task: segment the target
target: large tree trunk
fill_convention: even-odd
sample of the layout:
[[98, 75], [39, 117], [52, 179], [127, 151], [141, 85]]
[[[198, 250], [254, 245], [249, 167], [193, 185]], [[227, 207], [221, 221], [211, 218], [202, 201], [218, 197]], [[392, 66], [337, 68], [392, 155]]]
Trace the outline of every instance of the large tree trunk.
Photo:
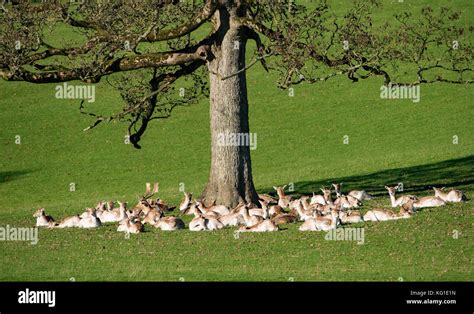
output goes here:
[[223, 134], [249, 134], [248, 107], [245, 70], [223, 81], [222, 78], [236, 73], [245, 67], [245, 50], [247, 38], [243, 29], [234, 19], [239, 14], [233, 0], [222, 0], [223, 4], [213, 19], [214, 27], [218, 29], [216, 41], [211, 50], [213, 55], [208, 65], [210, 74], [210, 119], [211, 141], [211, 167], [209, 181], [201, 197], [206, 204], [216, 203], [232, 207], [236, 206], [240, 201], [258, 203], [258, 197], [253, 184], [251, 163], [249, 146], [242, 145], [238, 146], [225, 146], [218, 139]]

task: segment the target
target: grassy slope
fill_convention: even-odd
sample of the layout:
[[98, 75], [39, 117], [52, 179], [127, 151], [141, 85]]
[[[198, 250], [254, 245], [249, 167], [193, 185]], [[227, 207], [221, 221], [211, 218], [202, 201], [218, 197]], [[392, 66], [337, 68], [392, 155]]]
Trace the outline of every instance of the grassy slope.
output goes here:
[[[413, 219], [365, 225], [365, 243], [325, 241], [322, 233], [299, 233], [295, 224], [278, 233], [253, 235], [248, 233], [235, 240], [232, 229], [210, 233], [191, 233], [187, 231], [164, 233], [148, 228], [146, 233], [126, 239], [112, 225], [96, 230], [40, 230], [40, 242], [35, 246], [19, 242], [0, 242], [0, 280], [9, 280], [119, 280], [226, 280], [325, 280], [431, 280], [473, 280], [472, 267], [472, 202], [419, 212]], [[255, 183], [260, 192], [269, 192], [272, 185], [294, 182], [297, 193], [306, 193], [332, 181], [343, 181], [349, 187], [362, 187], [382, 196], [382, 185], [402, 181], [410, 192], [427, 195], [430, 185], [454, 186], [464, 190], [474, 198], [474, 148], [472, 124], [472, 87], [437, 84], [421, 87], [422, 101], [416, 105], [408, 101], [380, 100], [379, 95], [380, 79], [372, 79], [355, 85], [342, 78], [311, 86], [296, 86], [294, 98], [273, 87], [274, 78], [255, 66], [248, 75], [251, 131], [258, 133], [258, 149], [252, 152]], [[0, 85], [0, 144], [0, 225], [33, 226], [32, 210], [42, 205], [56, 218], [75, 213], [101, 199], [124, 199], [133, 203], [147, 181], [160, 180], [160, 196], [172, 203], [179, 201], [179, 182], [185, 183], [187, 190], [199, 193], [206, 182], [209, 164], [208, 100], [186, 108], [178, 108], [171, 119], [154, 123], [143, 139], [143, 148], [140, 152], [122, 143], [126, 125], [110, 124], [87, 134], [80, 131], [91, 122], [86, 116], [79, 114], [77, 101], [61, 101], [54, 98], [54, 85], [36, 85], [25, 83], [6, 83], [1, 80]], [[104, 84], [99, 84], [96, 103], [90, 106], [101, 109], [120, 107], [120, 98]], [[473, 7], [468, 0], [455, 3], [466, 12]], [[388, 205], [388, 198], [383, 197], [365, 206]], [[381, 19], [391, 16], [398, 6], [379, 13]], [[14, 145], [14, 135], [21, 135], [22, 145]], [[77, 192], [68, 192], [70, 182], [76, 183]], [[343, 135], [349, 135], [350, 145], [342, 145]], [[452, 135], [459, 136], [459, 145], [452, 145]], [[453, 229], [461, 232], [459, 239], [452, 239]]]

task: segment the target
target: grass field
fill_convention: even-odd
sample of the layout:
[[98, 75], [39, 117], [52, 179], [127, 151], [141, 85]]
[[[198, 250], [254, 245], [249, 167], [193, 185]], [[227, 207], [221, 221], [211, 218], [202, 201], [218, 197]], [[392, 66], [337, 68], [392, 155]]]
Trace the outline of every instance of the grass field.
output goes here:
[[[323, 232], [303, 233], [298, 231], [299, 224], [286, 226], [280, 232], [265, 234], [242, 234], [236, 240], [233, 229], [194, 233], [185, 230], [168, 233], [147, 227], [145, 233], [125, 238], [113, 224], [94, 230], [39, 230], [39, 244], [31, 245], [27, 242], [0, 241], [0, 280], [28, 281], [143, 280], [161, 281], [194, 280], [293, 280], [297, 281], [346, 280], [414, 281], [445, 280], [474, 281], [473, 202], [469, 202], [423, 210], [410, 219], [357, 225], [364, 228], [365, 244], [359, 245], [353, 241], [325, 241]], [[272, 186], [294, 183], [295, 194], [309, 193], [333, 182], [344, 182], [344, 189], [359, 188], [372, 192], [378, 198], [364, 204], [364, 210], [376, 206], [390, 206], [384, 186], [403, 182], [406, 191], [419, 195], [432, 194], [431, 186], [453, 187], [463, 190], [470, 199], [474, 198], [474, 107], [472, 86], [437, 84], [421, 86], [421, 101], [415, 104], [409, 100], [384, 100], [379, 98], [381, 79], [375, 78], [354, 84], [344, 77], [313, 85], [297, 85], [294, 98], [274, 86], [275, 77], [256, 66], [248, 74], [251, 132], [258, 134], [258, 147], [252, 154], [254, 181], [259, 192], [271, 192]], [[33, 210], [42, 206], [56, 219], [79, 212], [103, 199], [125, 200], [134, 205], [137, 196], [144, 192], [145, 182], [160, 181], [160, 197], [174, 205], [181, 199], [180, 182], [189, 191], [199, 194], [205, 186], [210, 166], [208, 100], [204, 99], [198, 104], [176, 109], [170, 119], [153, 123], [142, 140], [143, 150], [136, 150], [124, 143], [126, 124], [115, 123], [102, 126], [87, 134], [82, 131], [92, 120], [78, 112], [79, 101], [54, 99], [55, 84], [40, 85], [0, 81], [0, 226], [34, 226]], [[100, 111], [121, 107], [121, 97], [103, 82], [97, 85], [96, 102], [90, 106]], [[473, 2], [467, 1], [437, 1], [467, 13], [473, 9]], [[391, 16], [396, 9], [388, 7], [377, 16], [382, 20]], [[412, 7], [421, 7], [430, 1], [417, 1]], [[21, 145], [15, 144], [15, 136], [21, 136]], [[75, 184], [75, 192], [68, 191], [71, 183]], [[350, 144], [342, 144], [347, 134]], [[453, 136], [458, 137], [458, 144], [453, 144]]]

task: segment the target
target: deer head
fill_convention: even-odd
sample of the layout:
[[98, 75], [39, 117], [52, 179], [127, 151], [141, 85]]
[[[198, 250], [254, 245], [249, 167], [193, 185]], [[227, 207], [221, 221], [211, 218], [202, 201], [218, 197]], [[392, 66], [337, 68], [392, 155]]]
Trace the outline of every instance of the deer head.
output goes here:
[[282, 186], [278, 186], [280, 187], [273, 186], [273, 187], [277, 192], [277, 193], [280, 198], [285, 196], [284, 189], [288, 186], [286, 185]]
[[384, 186], [387, 190], [390, 196], [391, 195], [395, 195], [395, 194], [398, 189], [398, 185], [396, 186], [391, 187], [387, 186]]

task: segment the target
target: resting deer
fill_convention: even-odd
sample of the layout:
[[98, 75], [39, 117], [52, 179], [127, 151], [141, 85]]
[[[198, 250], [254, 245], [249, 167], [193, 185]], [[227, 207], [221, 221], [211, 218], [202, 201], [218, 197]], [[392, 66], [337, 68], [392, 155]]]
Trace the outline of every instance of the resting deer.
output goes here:
[[215, 230], [222, 229], [224, 226], [219, 220], [213, 217], [206, 218], [200, 213], [198, 213], [196, 217], [190, 222], [189, 226], [189, 230], [192, 231], [213, 230]]
[[222, 205], [213, 205], [209, 207], [205, 207], [202, 203], [201, 201], [195, 201], [196, 205], [202, 213], [206, 214], [212, 212], [218, 215], [225, 215], [229, 213], [230, 212], [228, 208], [226, 206]]
[[[369, 194], [364, 190], [351, 190], [347, 195], [351, 197], [353, 197], [360, 201], [369, 200], [373, 199], [373, 196]], [[333, 188], [334, 187], [337, 197], [340, 197], [342, 194], [341, 190], [342, 184], [342, 183], [338, 184], [332, 184]]]
[[404, 195], [398, 198], [396, 198], [395, 194], [399, 187], [399, 185], [391, 187], [387, 186], [384, 187], [386, 188], [389, 194], [391, 202], [391, 206], [394, 207], [398, 207], [403, 205], [404, 204], [417, 199], [416, 196], [410, 195]]
[[284, 189], [285, 189], [287, 185], [282, 186], [284, 187], [277, 187], [273, 186], [277, 193], [279, 198], [278, 203], [279, 206], [283, 208], [288, 208], [289, 204], [293, 199], [291, 196], [287, 195], [285, 195]]
[[263, 218], [260, 216], [253, 216], [249, 214], [249, 210], [247, 206], [248, 205], [243, 205], [239, 211], [239, 212], [242, 216], [246, 227], [250, 227], [255, 225], [263, 221]]
[[357, 223], [362, 222], [364, 221], [360, 211], [352, 211], [350, 210], [346, 212], [342, 211], [339, 212], [339, 217], [341, 221], [341, 223], [345, 224], [352, 223]]
[[102, 223], [115, 222], [119, 222], [126, 218], [126, 208], [124, 204], [120, 202], [119, 201], [120, 206], [119, 208], [115, 208], [111, 210], [107, 210], [102, 212], [101, 215], [97, 215], [97, 212], [96, 214]]
[[237, 226], [245, 223], [241, 214], [237, 212], [230, 212], [229, 214], [223, 215], [218, 218], [219, 221], [225, 226]]
[[270, 220], [267, 219], [262, 221], [257, 224], [250, 227], [242, 226], [239, 228], [238, 232], [269, 232], [278, 231], [278, 227], [275, 223]]
[[195, 218], [193, 218], [189, 224], [189, 230], [192, 231], [201, 231], [206, 230], [206, 219], [199, 213], [200, 214], [196, 214]]
[[102, 215], [103, 212], [107, 211], [106, 204], [106, 202], [105, 201], [102, 201], [98, 202], [98, 203], [95, 208], [96, 210], [96, 214], [99, 218], [101, 214]]
[[446, 202], [441, 199], [441, 198], [434, 196], [425, 196], [427, 197], [422, 197], [412, 203], [414, 204], [412, 205], [414, 209], [424, 208], [433, 207], [438, 207], [446, 205]]
[[297, 213], [299, 217], [299, 220], [304, 221], [305, 221], [314, 217], [314, 211], [310, 209], [305, 209], [302, 204], [301, 200], [298, 200], [298, 201], [295, 205], [294, 209]]
[[138, 216], [137, 215], [133, 215], [129, 217], [122, 220], [119, 224], [117, 231], [122, 232], [131, 233], [135, 234], [140, 233], [144, 231], [144, 227], [142, 223], [140, 221]]
[[101, 223], [100, 219], [96, 216], [96, 209], [94, 208], [89, 208], [82, 214], [80, 215], [81, 219], [78, 226], [80, 228], [93, 228], [100, 227]]
[[434, 191], [436, 197], [438, 197], [444, 201], [447, 202], [461, 202], [466, 200], [466, 197], [462, 191], [458, 190], [452, 189], [448, 192], [444, 192], [443, 189], [445, 188], [439, 188], [433, 187]]
[[66, 228], [75, 227], [79, 227], [81, 219], [78, 214], [74, 216], [72, 216], [64, 218], [56, 227], [59, 228]]
[[259, 199], [265, 202], [267, 202], [267, 204], [272, 203], [277, 203], [277, 200], [271, 196], [267, 194], [258, 194]]
[[311, 198], [310, 205], [319, 204], [323, 205], [327, 204], [325, 197], [322, 195], [315, 194], [313, 191], [313, 196]]
[[268, 206], [268, 202], [266, 201], [259, 201], [262, 207], [262, 209], [266, 211], [269, 217], [273, 217], [277, 215], [282, 214], [284, 213], [283, 209], [278, 205], [274, 205]]
[[392, 210], [386, 209], [371, 209], [373, 210], [369, 210], [363, 217], [363, 221], [385, 221], [390, 220], [397, 219], [397, 214], [395, 214]]
[[320, 212], [323, 215], [331, 214], [329, 213], [334, 209], [341, 210], [342, 207], [338, 204], [332, 204], [320, 205], [319, 203], [316, 207], [316, 211]]
[[184, 195], [184, 199], [181, 202], [179, 206], [179, 208], [180, 212], [184, 214], [191, 204], [192, 198], [192, 193], [188, 193], [183, 191]]
[[334, 211], [331, 211], [330, 217], [317, 217], [306, 220], [299, 228], [300, 231], [328, 231], [334, 229], [336, 229], [339, 222], [339, 219], [338, 214], [336, 210], [332, 210]]
[[285, 214], [281, 214], [274, 216], [276, 217], [271, 218], [271, 221], [276, 225], [287, 224], [292, 223], [298, 220], [296, 216], [290, 214], [284, 213]]
[[159, 209], [155, 208], [154, 209], [149, 211], [145, 216], [142, 221], [142, 224], [149, 224], [155, 226], [156, 222], [161, 218], [164, 217], [164, 213]]
[[321, 190], [323, 193], [323, 197], [325, 201], [325, 203], [329, 205], [333, 204], [332, 196], [332, 192], [331, 189], [324, 187], [322, 187]]
[[397, 218], [395, 219], [403, 219], [410, 218], [412, 215], [412, 206], [408, 205], [410, 204], [405, 204], [400, 208], [400, 212], [397, 214]]
[[157, 193], [158, 193], [159, 188], [159, 184], [160, 183], [156, 182], [154, 183], [153, 192], [151, 189], [151, 185], [150, 183], [146, 183], [146, 189], [144, 194], [139, 200], [137, 204], [132, 211], [135, 215], [136, 214], [140, 212], [144, 215], [146, 216], [147, 213], [151, 210], [152, 210], [153, 206], [156, 202], [151, 200], [152, 196], [153, 196]]
[[39, 227], [54, 227], [55, 225], [55, 221], [53, 217], [45, 214], [45, 210], [44, 208], [40, 208], [33, 213], [33, 217], [36, 217], [36, 226]]
[[361, 204], [360, 201], [356, 198], [352, 196], [347, 195], [341, 195], [334, 201], [334, 205], [340, 206], [341, 209], [346, 209], [357, 208], [362, 205]]
[[186, 228], [184, 223], [180, 218], [172, 216], [167, 216], [169, 217], [164, 217], [158, 218], [154, 226], [164, 231], [170, 231], [182, 229]]

